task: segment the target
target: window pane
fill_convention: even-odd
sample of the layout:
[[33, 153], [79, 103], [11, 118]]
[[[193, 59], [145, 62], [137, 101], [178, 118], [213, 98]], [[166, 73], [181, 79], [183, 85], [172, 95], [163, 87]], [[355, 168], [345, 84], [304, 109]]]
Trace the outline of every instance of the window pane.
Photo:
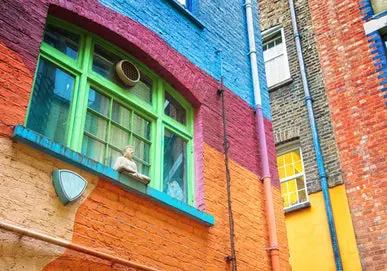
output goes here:
[[300, 161], [299, 161], [295, 163], [294, 164], [295, 173], [298, 174], [303, 172], [302, 162]]
[[130, 111], [116, 102], [114, 100], [113, 104], [112, 115], [112, 119], [124, 127], [128, 129], [130, 128]]
[[298, 192], [299, 199], [299, 203], [306, 202], [307, 200], [306, 191], [305, 189]]
[[297, 190], [296, 181], [294, 178], [293, 180], [287, 181], [288, 187], [288, 191], [291, 192], [296, 192]]
[[284, 204], [284, 206], [285, 208], [289, 206], [289, 199], [287, 195], [282, 197]]
[[130, 87], [123, 84], [116, 73], [115, 67], [118, 62], [122, 60], [122, 58], [110, 52], [101, 46], [95, 43], [94, 49], [93, 60], [92, 70], [97, 73], [116, 84], [122, 88], [129, 89]]
[[165, 92], [164, 112], [167, 115], [171, 117], [181, 123], [185, 125], [186, 123], [186, 112], [184, 108], [167, 92]]
[[292, 156], [293, 162], [296, 162], [301, 160], [300, 151], [298, 150], [300, 149], [296, 150], [292, 152]]
[[56, 27], [47, 24], [44, 35], [44, 42], [55, 48], [73, 59], [77, 59], [78, 51], [80, 36]]
[[294, 205], [298, 203], [298, 196], [297, 192], [293, 192], [295, 193], [289, 193], [289, 203], [290, 205]]
[[142, 73], [141, 72], [140, 82], [137, 83], [134, 87], [130, 89], [131, 94], [132, 93], [141, 99], [149, 103], [153, 102], [152, 101], [152, 89], [153, 83], [151, 79]]
[[119, 149], [123, 149], [125, 147], [129, 145], [129, 133], [115, 125], [111, 125], [110, 136], [110, 144], [111, 144], [119, 148]]
[[148, 139], [150, 139], [150, 122], [146, 120], [140, 116], [136, 114], [134, 114], [133, 125], [133, 132], [142, 137]]
[[101, 118], [90, 112], [87, 112], [85, 126], [85, 131], [86, 131], [90, 133], [103, 140], [106, 140], [107, 121]]
[[135, 149], [135, 154], [134, 152], [135, 157], [136, 157], [144, 161], [149, 163], [150, 144], [147, 143], [139, 139], [134, 136], [133, 139], [133, 145]]
[[187, 190], [186, 185], [186, 162], [186, 143], [183, 139], [165, 129], [164, 142], [164, 154], [163, 177], [163, 191], [169, 195], [174, 198], [182, 201], [186, 201], [186, 194]]
[[282, 36], [280, 36], [275, 40], [275, 44], [277, 45], [282, 44]]
[[286, 182], [284, 182], [280, 184], [281, 190], [282, 195], [284, 195], [288, 193], [287, 185]]
[[279, 178], [282, 179], [286, 177], [285, 172], [285, 168], [283, 167], [278, 167]]
[[153, 83], [151, 79], [142, 73], [140, 81], [133, 87], [128, 86], [123, 83], [122, 82], [116, 73], [116, 69], [115, 68], [116, 64], [122, 60], [122, 58], [110, 52], [101, 46], [96, 43], [94, 47], [93, 61], [93, 65], [92, 67], [93, 71], [99, 74], [107, 79], [111, 81], [120, 87], [127, 90], [146, 102], [151, 103], [152, 101], [152, 87]]
[[114, 164], [116, 160], [119, 156], [122, 156], [122, 152], [115, 149], [109, 147], [108, 150], [108, 165], [113, 168]]
[[304, 177], [300, 177], [298, 178], [297, 179], [297, 189], [299, 190], [305, 188], [305, 184]]
[[292, 163], [292, 160], [291, 153], [288, 153], [284, 155], [285, 160], [285, 164], [288, 165]]
[[102, 143], [85, 135], [83, 139], [82, 151], [82, 155], [83, 154], [96, 161], [101, 163], [105, 163], [104, 162], [105, 144]]
[[279, 156], [278, 158], [277, 156], [277, 165], [280, 167], [284, 165], [284, 160], [283, 156]]
[[137, 171], [144, 175], [149, 176], [149, 172], [150, 168], [148, 165], [146, 165], [137, 159], [135, 157], [134, 159], [136, 162], [137, 167]]
[[74, 82], [74, 78], [57, 67], [53, 64], [41, 58], [35, 80], [34, 89], [28, 116], [27, 127], [59, 143], [66, 144], [66, 137], [68, 125], [69, 111], [70, 105], [72, 98], [72, 93]]
[[121, 59], [121, 58], [103, 48], [103, 47], [95, 43], [93, 59], [93, 64], [92, 69], [99, 74], [106, 78], [111, 80], [115, 75], [115, 66]]
[[98, 112], [103, 115], [107, 116], [109, 112], [109, 98], [103, 95], [91, 88], [90, 88], [89, 92], [88, 103], [88, 107]]

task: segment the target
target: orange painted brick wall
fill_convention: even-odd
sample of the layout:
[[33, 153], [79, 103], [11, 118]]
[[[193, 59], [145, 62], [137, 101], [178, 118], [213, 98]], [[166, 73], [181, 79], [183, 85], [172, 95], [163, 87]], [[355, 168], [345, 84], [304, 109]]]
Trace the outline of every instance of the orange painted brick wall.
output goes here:
[[387, 169], [386, 165], [387, 143], [387, 108], [384, 103], [381, 90], [381, 82], [376, 71], [364, 30], [361, 14], [357, 0], [347, 0], [339, 1], [329, 0], [322, 3], [318, 0], [309, 0], [316, 40], [321, 62], [327, 94], [331, 111], [341, 164], [343, 169], [345, 184], [360, 256], [363, 268], [367, 270], [387, 270], [386, 238], [385, 227], [387, 223], [386, 206], [386, 191]]
[[[84, 245], [128, 259], [164, 270], [231, 270], [230, 265], [225, 262], [224, 257], [230, 254], [229, 234], [224, 163], [222, 154], [205, 144], [204, 156], [205, 200], [208, 212], [214, 215], [216, 221], [215, 226], [209, 228], [151, 202], [129, 193], [103, 180], [99, 181], [95, 189], [79, 208], [75, 220], [72, 242]], [[266, 251], [267, 241], [267, 229], [264, 215], [262, 193], [262, 186], [256, 175], [235, 163], [231, 162], [232, 193], [235, 222], [237, 258], [239, 270], [269, 270], [270, 262]], [[61, 257], [47, 265], [45, 270], [57, 270], [61, 269], [82, 270], [89, 268], [93, 270], [115, 270], [108, 262], [78, 254], [67, 250]], [[277, 189], [273, 188], [277, 213], [277, 220], [279, 232], [281, 262], [283, 270], [289, 270], [286, 234], [280, 195]]]

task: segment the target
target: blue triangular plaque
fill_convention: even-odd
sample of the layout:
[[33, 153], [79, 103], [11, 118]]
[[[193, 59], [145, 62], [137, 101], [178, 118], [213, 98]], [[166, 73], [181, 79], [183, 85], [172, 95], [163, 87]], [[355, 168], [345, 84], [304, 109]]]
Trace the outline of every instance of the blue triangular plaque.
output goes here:
[[59, 198], [62, 202], [65, 205], [74, 201], [80, 197], [86, 188], [87, 182], [83, 177], [76, 173], [72, 171], [68, 170], [55, 170], [53, 173], [53, 181], [54, 187]]

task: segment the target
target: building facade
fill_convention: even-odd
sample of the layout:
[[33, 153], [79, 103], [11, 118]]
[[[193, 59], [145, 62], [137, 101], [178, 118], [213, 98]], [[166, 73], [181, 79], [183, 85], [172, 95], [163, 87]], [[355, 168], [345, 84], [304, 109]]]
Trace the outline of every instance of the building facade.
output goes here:
[[385, 12], [387, 9], [385, 1], [344, 1], [335, 7], [336, 12], [332, 13], [331, 9], [335, 4], [329, 0], [324, 7], [319, 7], [317, 1], [310, 1], [309, 3], [326, 89], [329, 102], [346, 189], [360, 257], [363, 269], [368, 270], [381, 270], [386, 269], [386, 237], [384, 229], [386, 222], [386, 201], [383, 191], [386, 186], [387, 175], [386, 166], [386, 133], [387, 129], [386, 104], [386, 56], [383, 37], [385, 23], [369, 32], [364, 24], [379, 19], [386, 20]]
[[[294, 4], [306, 73], [310, 90], [326, 173], [328, 177], [329, 189], [341, 258], [344, 270], [383, 270], [385, 266], [385, 240], [382, 228], [385, 211], [381, 190], [386, 177], [385, 170], [381, 164], [385, 163], [385, 150], [386, 116], [383, 95], [385, 52], [382, 41], [384, 30], [378, 30], [369, 35], [363, 26], [362, 17], [370, 24], [381, 23], [380, 15], [373, 16], [371, 4], [355, 1], [327, 2], [296, 0]], [[260, 19], [263, 38], [263, 46], [273, 120], [273, 126], [277, 151], [277, 159], [286, 219], [291, 265], [294, 270], [335, 270], [335, 263], [318, 172], [315, 152], [295, 43], [296, 36], [292, 25], [289, 1], [259, 1]], [[382, 1], [375, 1], [379, 13], [383, 10]], [[368, 137], [378, 138], [373, 145], [368, 144]], [[361, 13], [364, 9], [368, 11], [368, 16]], [[375, 43], [379, 44], [379, 49], [375, 50]]]
[[[246, 25], [243, 4], [232, 1], [187, 0], [145, 1], [111, 1], [107, 0], [59, 1], [54, 0], [22, 1], [1, 1], [0, 88], [0, 191], [1, 241], [0, 270], [231, 270], [231, 264], [225, 260], [230, 254], [230, 234], [223, 146], [222, 104], [217, 92], [222, 74], [224, 82], [231, 180], [231, 198], [235, 224], [235, 244], [237, 264], [240, 270], [268, 270], [270, 266], [270, 247], [263, 192], [261, 164], [257, 139]], [[269, 157], [281, 270], [289, 270], [287, 241], [277, 169], [268, 94], [265, 79], [260, 34], [257, 27], [258, 62], [263, 112]], [[113, 169], [122, 149], [128, 145], [134, 148], [133, 156], [138, 172], [150, 178], [148, 186]], [[140, 73], [140, 81], [131, 89], [122, 83], [136, 81]], [[219, 48], [224, 58], [222, 73], [220, 65]], [[254, 3], [254, 18], [257, 23], [257, 7]]]

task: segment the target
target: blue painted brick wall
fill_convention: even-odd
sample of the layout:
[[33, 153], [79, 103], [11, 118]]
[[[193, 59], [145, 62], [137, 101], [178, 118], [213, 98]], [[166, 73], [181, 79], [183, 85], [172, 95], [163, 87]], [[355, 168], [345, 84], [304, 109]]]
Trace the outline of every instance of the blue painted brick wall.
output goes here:
[[[155, 32], [173, 48], [186, 57], [193, 63], [208, 73], [213, 77], [219, 79], [220, 75], [219, 59], [216, 54], [216, 49], [222, 49], [224, 62], [223, 67], [226, 86], [253, 107], [254, 101], [248, 52], [248, 42], [245, 18], [244, 0], [194, 0], [192, 13], [205, 25], [203, 30], [195, 24], [182, 12], [173, 5], [170, 0], [144, 0], [140, 1], [130, 0], [99, 0], [102, 4], [142, 24]], [[254, 18], [258, 58], [258, 67], [260, 71], [260, 82], [264, 117], [270, 119], [269, 98], [266, 83], [258, 18], [256, 1], [253, 1]]]

